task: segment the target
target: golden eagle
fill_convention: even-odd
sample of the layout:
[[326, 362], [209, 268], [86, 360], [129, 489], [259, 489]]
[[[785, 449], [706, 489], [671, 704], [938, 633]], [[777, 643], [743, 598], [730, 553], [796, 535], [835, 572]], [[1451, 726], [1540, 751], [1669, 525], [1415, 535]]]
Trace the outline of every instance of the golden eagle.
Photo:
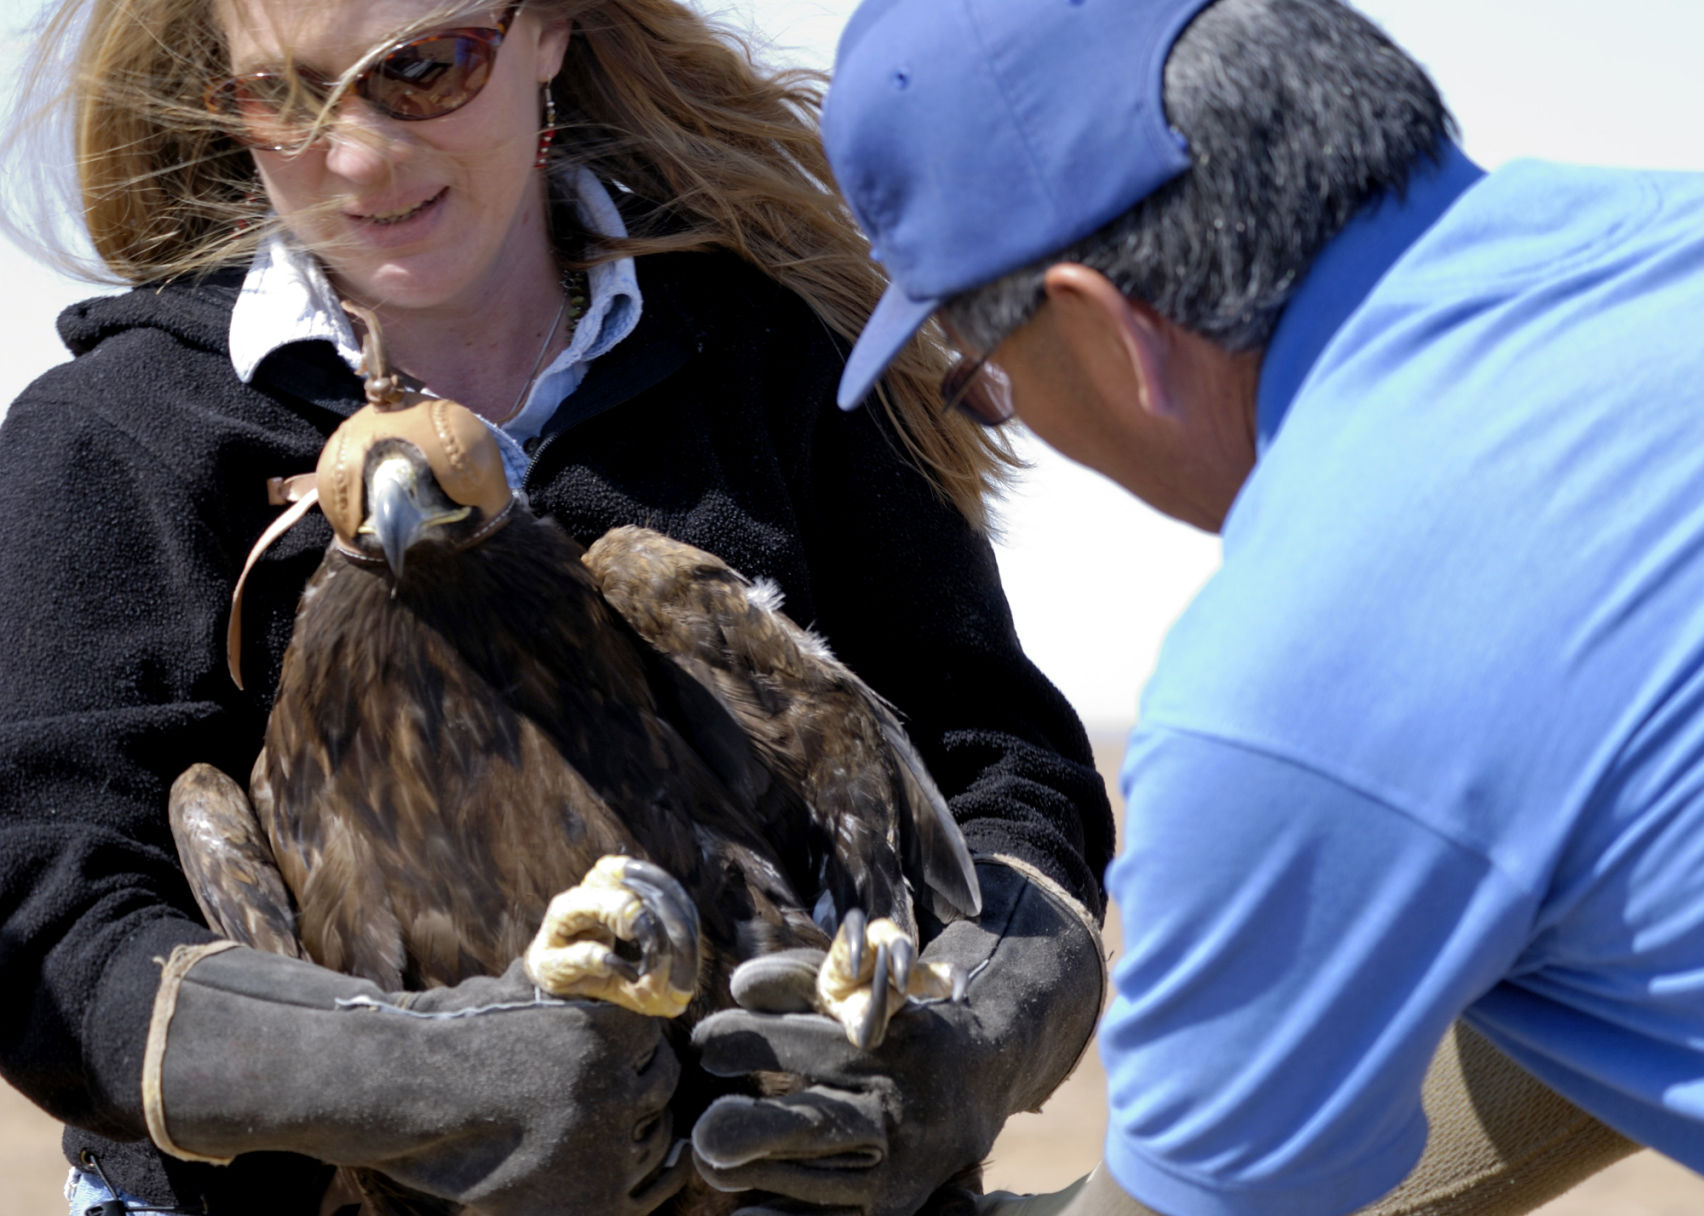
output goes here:
[[[712, 555], [642, 528], [616, 528], [587, 550], [509, 490], [490, 431], [459, 404], [400, 390], [368, 325], [368, 403], [329, 440], [317, 469], [317, 496], [336, 537], [302, 596], [249, 795], [221, 771], [198, 764], [173, 786], [170, 815], [184, 869], [210, 926], [234, 940], [365, 977], [388, 989], [418, 989], [501, 972], [518, 955], [547, 992], [612, 999], [646, 1014], [699, 1016], [730, 1003], [728, 978], [739, 961], [791, 946], [833, 946], [819, 982], [824, 1011], [840, 1017], [854, 1041], [872, 1047], [907, 992], [946, 996], [955, 979], [915, 964], [916, 899], [942, 921], [979, 910], [975, 873], [955, 824], [888, 705], [778, 610], [774, 589], [749, 582]], [[682, 1084], [686, 1119], [709, 1097]]]

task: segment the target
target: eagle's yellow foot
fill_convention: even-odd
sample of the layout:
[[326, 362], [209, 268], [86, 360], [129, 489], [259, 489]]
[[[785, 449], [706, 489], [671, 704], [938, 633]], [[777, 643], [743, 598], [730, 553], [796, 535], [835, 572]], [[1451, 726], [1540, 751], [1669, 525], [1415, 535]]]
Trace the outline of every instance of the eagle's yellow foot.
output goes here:
[[892, 1015], [910, 998], [960, 1000], [963, 996], [967, 979], [962, 969], [948, 964], [918, 963], [916, 943], [889, 918], [867, 921], [862, 911], [848, 910], [816, 976], [816, 1003], [819, 1010], [841, 1023], [851, 1043], [865, 1050], [880, 1045]]
[[698, 914], [689, 896], [676, 880], [652, 862], [611, 854], [600, 859], [578, 885], [555, 896], [524, 959], [525, 970], [540, 989], [557, 997], [586, 997], [606, 1000], [647, 1016], [674, 1017], [685, 1011], [696, 990], [700, 955]]

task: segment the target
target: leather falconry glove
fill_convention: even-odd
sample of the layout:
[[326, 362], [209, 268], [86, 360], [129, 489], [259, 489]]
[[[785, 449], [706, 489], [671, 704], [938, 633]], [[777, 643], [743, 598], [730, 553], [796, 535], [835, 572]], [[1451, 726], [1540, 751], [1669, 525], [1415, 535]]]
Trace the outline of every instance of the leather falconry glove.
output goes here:
[[805, 1084], [797, 1092], [767, 1099], [725, 1095], [710, 1106], [692, 1131], [699, 1173], [718, 1190], [753, 1189], [839, 1211], [881, 1216], [910, 1216], [943, 1185], [973, 1175], [1009, 1114], [1038, 1107], [1080, 1060], [1094, 1032], [1106, 980], [1104, 951], [1093, 918], [1055, 883], [1019, 863], [985, 858], [976, 862], [984, 906], [979, 919], [952, 922], [921, 952], [923, 962], [957, 965], [969, 977], [963, 998], [910, 1005], [893, 1017], [881, 1046], [866, 1050], [851, 1045], [841, 1024], [809, 1010], [820, 952], [789, 952], [748, 961], [734, 974], [734, 995], [742, 1007], [713, 1014], [693, 1034], [705, 1071], [729, 1077], [762, 1070], [796, 1074]]
[[[1520, 1216], [1528, 1214], [1639, 1147], [1554, 1093], [1513, 1063], [1476, 1032], [1458, 1022], [1435, 1055], [1425, 1082], [1424, 1101], [1431, 1129], [1423, 1156], [1398, 1189], [1359, 1211], [1357, 1216]], [[977, 1202], [978, 1216], [1160, 1216], [1124, 1192], [1103, 1165], [1059, 1192], [1030, 1195], [995, 1192]]]
[[333, 1164], [376, 1169], [412, 1189], [460, 1202], [490, 1216], [643, 1215], [677, 1191], [691, 1169], [686, 1154], [674, 1151], [667, 1106], [680, 1071], [656, 1021], [601, 1002], [561, 1002], [539, 997], [517, 962], [500, 978], [479, 978], [422, 993], [386, 995], [373, 984], [305, 962], [222, 942], [174, 950], [158, 990], [143, 1071], [144, 1114], [156, 1145], [180, 1158], [221, 1163], [256, 1149], [297, 1152]]

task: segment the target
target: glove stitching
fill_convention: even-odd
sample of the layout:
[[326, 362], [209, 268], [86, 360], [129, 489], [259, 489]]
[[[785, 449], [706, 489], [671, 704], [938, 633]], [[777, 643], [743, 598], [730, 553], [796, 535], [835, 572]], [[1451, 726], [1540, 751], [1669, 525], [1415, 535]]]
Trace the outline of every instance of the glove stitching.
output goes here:
[[335, 999], [334, 1004], [339, 1011], [372, 1011], [390, 1013], [423, 1020], [449, 1020], [489, 1014], [588, 1003], [571, 1001], [538, 994], [530, 1001], [499, 1003], [453, 1010], [435, 1011], [424, 1011], [366, 996]]

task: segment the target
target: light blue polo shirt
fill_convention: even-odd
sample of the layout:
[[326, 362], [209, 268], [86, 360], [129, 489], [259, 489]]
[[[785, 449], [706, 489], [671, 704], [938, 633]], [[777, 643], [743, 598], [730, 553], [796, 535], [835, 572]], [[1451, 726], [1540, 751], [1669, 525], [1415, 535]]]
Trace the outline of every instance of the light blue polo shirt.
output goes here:
[[1225, 524], [1223, 567], [1170, 633], [1145, 694], [1122, 779], [1128, 804], [1124, 852], [1108, 873], [1126, 943], [1101, 1037], [1111, 1105], [1106, 1162], [1125, 1189], [1169, 1216], [1327, 1216], [1362, 1206], [1398, 1183], [1424, 1146], [1419, 1086], [1435, 1044], [1460, 1014], [1553, 1088], [1634, 1138], [1704, 1170], [1704, 177], [1517, 163], [1486, 177], [1452, 149], [1441, 169], [1357, 221], [1325, 251], [1285, 313], [1262, 369], [1258, 461]]

